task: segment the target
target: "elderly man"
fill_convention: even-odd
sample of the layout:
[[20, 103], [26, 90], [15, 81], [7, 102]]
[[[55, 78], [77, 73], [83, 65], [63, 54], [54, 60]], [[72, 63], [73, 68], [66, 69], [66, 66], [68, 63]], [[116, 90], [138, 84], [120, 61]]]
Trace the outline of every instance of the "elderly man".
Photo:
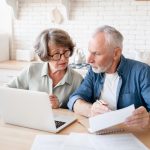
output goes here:
[[[91, 66], [84, 80], [80, 86], [70, 97], [68, 104], [69, 109], [79, 114], [87, 117], [94, 116], [98, 114], [102, 114], [110, 111], [126, 107], [132, 104], [134, 104], [136, 108], [132, 115], [126, 119], [125, 123], [129, 126], [136, 126], [144, 128], [150, 128], [150, 113], [149, 115], [150, 107], [150, 67], [146, 64], [133, 60], [127, 59], [122, 55], [123, 43], [123, 37], [121, 33], [114, 28], [110, 26], [102, 26], [96, 30], [91, 39], [89, 43], [89, 49], [88, 62]], [[97, 100], [101, 100], [101, 103], [98, 103]]]

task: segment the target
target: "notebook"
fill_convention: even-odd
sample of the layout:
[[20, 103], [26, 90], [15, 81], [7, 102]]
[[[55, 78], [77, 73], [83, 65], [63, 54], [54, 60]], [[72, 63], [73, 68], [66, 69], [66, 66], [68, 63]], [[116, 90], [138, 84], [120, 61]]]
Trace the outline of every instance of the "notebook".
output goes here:
[[127, 133], [128, 131], [127, 127], [123, 124], [119, 124], [108, 128], [103, 129], [95, 132], [95, 134], [100, 135], [108, 134], [112, 134], [123, 133], [123, 132]]
[[121, 132], [124, 130], [121, 128], [115, 127], [118, 125], [122, 123], [124, 123], [124, 121], [125, 121], [127, 117], [131, 116], [133, 112], [135, 109], [134, 105], [130, 105], [130, 106], [117, 110], [108, 112], [103, 114], [98, 114], [100, 115], [94, 116], [89, 118], [89, 132], [99, 134], [112, 133]]
[[[109, 134], [123, 133], [124, 131], [125, 133], [129, 132], [127, 126], [126, 126], [123, 124], [120, 124], [107, 128], [94, 132], [94, 134], [100, 135]], [[78, 122], [79, 124], [87, 129], [87, 132], [91, 133], [89, 130], [89, 123], [87, 119], [82, 119], [78, 120]]]
[[0, 87], [0, 108], [2, 112], [2, 116], [4, 120], [5, 123], [7, 123], [20, 126], [25, 127], [42, 130], [45, 131], [56, 133], [63, 129], [70, 124], [76, 120], [77, 119], [73, 116], [62, 115], [54, 114], [49, 100], [49, 96], [47, 93], [43, 92], [34, 91], [19, 89], [3, 87]]

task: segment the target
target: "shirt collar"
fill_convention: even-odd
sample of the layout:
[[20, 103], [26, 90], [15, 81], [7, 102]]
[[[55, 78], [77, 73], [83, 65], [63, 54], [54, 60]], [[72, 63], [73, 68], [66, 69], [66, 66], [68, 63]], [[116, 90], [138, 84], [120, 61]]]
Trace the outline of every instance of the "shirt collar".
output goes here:
[[118, 74], [120, 75], [124, 74], [124, 71], [126, 71], [127, 66], [126, 62], [127, 60], [122, 54], [119, 65], [117, 69]]
[[[71, 85], [73, 79], [72, 76], [71, 68], [68, 66], [67, 70], [64, 76], [61, 81], [57, 84], [57, 86], [62, 85], [66, 83], [70, 85]], [[41, 76], [46, 76], [47, 75], [48, 77], [48, 66], [49, 68], [48, 62], [45, 62], [42, 69]]]
[[66, 83], [70, 85], [71, 85], [73, 78], [72, 80], [72, 75], [71, 68], [68, 66], [67, 70], [64, 76], [61, 81], [57, 84], [57, 86], [62, 85]]

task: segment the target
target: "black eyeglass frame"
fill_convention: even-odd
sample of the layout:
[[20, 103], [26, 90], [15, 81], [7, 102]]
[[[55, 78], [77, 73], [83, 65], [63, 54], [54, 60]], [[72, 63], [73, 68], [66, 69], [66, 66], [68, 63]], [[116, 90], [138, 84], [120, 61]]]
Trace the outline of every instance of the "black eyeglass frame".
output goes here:
[[66, 58], [69, 58], [71, 55], [71, 51], [70, 50], [66, 50], [64, 53], [60, 54], [61, 53], [56, 53], [53, 55], [48, 54], [48, 55], [51, 59], [52, 60], [57, 61], [61, 59], [62, 55]]

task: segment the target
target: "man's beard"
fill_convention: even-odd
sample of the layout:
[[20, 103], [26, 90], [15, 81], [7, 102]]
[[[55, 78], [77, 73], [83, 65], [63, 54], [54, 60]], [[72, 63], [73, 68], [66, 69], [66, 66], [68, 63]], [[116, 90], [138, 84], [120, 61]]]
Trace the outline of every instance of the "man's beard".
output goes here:
[[[103, 73], [107, 71], [112, 65], [112, 62], [110, 63], [105, 67], [98, 67], [96, 68], [92, 67], [93, 72], [98, 73]], [[92, 65], [91, 64], [91, 66], [92, 66]]]

